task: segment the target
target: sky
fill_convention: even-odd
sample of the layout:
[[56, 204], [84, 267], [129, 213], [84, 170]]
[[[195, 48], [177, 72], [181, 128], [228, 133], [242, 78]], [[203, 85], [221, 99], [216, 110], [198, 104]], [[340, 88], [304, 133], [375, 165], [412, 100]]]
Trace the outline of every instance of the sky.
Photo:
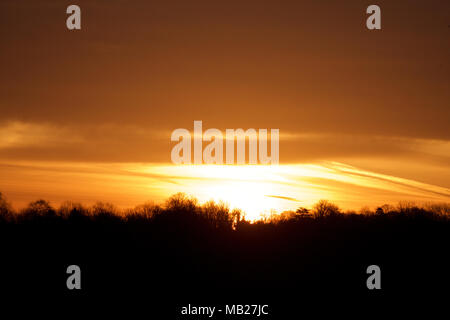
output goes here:
[[[365, 28], [367, 1], [131, 1], [119, 0], [59, 1], [3, 0], [0, 4], [0, 190], [18, 208], [37, 198], [45, 198], [56, 204], [66, 199], [90, 203], [97, 200], [109, 201], [121, 206], [133, 206], [148, 200], [159, 201], [178, 191], [191, 193], [203, 200], [219, 198], [253, 212], [266, 208], [287, 209], [310, 205], [318, 199], [327, 198], [346, 208], [354, 208], [404, 200], [449, 202], [450, 198], [450, 82], [450, 3], [446, 1], [380, 1], [382, 30], [370, 30]], [[280, 129], [280, 167], [178, 167], [171, 164], [171, 132], [179, 127], [193, 130], [193, 120], [202, 120], [204, 128]], [[82, 30], [70, 32], [66, 27], [66, 7], [76, 3], [82, 8]], [[247, 200], [242, 199], [242, 192], [248, 193]]]

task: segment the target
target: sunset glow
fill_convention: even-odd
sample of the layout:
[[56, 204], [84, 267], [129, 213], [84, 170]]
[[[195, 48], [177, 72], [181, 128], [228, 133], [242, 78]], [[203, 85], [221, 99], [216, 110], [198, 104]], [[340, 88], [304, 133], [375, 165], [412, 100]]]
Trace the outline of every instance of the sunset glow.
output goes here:
[[1, 244], [0, 287], [4, 306], [20, 304], [20, 310], [61, 314], [118, 311], [122, 306], [130, 317], [143, 316], [152, 319], [299, 319], [306, 314], [329, 319], [377, 313], [383, 316], [398, 308], [402, 315], [421, 306], [431, 316], [449, 295], [450, 281], [448, 249], [450, 242], [450, 0], [417, 1], [284, 1], [226, 0], [116, 1], [0, 0], [0, 240]]
[[[355, 167], [334, 162], [323, 162], [316, 164], [308, 164], [265, 166], [260, 165], [249, 166], [185, 165], [130, 164], [24, 163], [13, 165], [3, 164], [0, 168], [4, 183], [8, 191], [7, 195], [16, 206], [22, 207], [39, 196], [50, 200], [55, 204], [68, 200], [91, 204], [99, 199], [113, 203], [123, 208], [132, 207], [148, 201], [154, 201], [162, 204], [169, 196], [178, 192], [182, 192], [195, 197], [202, 203], [210, 200], [223, 201], [233, 208], [241, 208], [250, 220], [258, 219], [261, 214], [279, 213], [286, 210], [294, 210], [300, 207], [310, 207], [320, 199], [327, 199], [335, 202], [344, 209], [359, 209], [363, 206], [378, 206], [387, 203], [396, 204], [400, 199], [421, 202], [446, 202], [450, 197], [450, 189], [360, 169]], [[68, 185], [65, 181], [72, 181]]]

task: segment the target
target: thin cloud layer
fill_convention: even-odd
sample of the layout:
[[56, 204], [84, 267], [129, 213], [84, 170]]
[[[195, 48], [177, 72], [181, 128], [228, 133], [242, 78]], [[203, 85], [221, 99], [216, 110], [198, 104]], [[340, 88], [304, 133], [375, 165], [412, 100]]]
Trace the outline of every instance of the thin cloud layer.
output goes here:
[[[109, 124], [87, 125], [64, 125], [15, 121], [1, 123], [0, 130], [0, 157], [8, 157], [19, 160], [36, 159], [49, 161], [56, 160], [66, 160], [120, 162], [167, 162], [170, 158], [170, 150], [174, 143], [170, 142], [171, 129], [160, 130], [134, 125]], [[392, 136], [374, 135], [353, 135], [341, 133], [330, 134], [326, 133], [280, 131], [281, 154], [280, 161], [286, 163], [336, 159], [345, 156], [349, 158], [369, 156], [392, 157], [401, 156], [428, 157], [428, 160], [443, 164], [450, 164], [450, 140], [424, 139]], [[47, 154], [45, 150], [53, 150]], [[186, 128], [192, 132], [191, 127]], [[192, 122], [186, 124], [192, 126]]]

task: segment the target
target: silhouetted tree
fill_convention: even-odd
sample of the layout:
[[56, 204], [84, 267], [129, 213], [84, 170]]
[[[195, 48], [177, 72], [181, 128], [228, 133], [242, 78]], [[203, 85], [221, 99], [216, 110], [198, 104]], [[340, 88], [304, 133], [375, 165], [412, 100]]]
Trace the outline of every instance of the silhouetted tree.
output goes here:
[[121, 222], [122, 216], [121, 218], [120, 213], [119, 209], [112, 204], [108, 203], [100, 202], [98, 202], [92, 206], [89, 211], [95, 220], [100, 221], [104, 223], [112, 223], [112, 224]]
[[385, 204], [380, 207], [383, 211], [383, 213], [388, 213], [393, 212], [395, 211], [395, 207], [389, 204]]
[[0, 220], [7, 221], [9, 221], [13, 216], [12, 211], [13, 213], [12, 207], [8, 201], [6, 199], [0, 191]]
[[86, 215], [88, 211], [82, 204], [73, 202], [71, 201], [64, 201], [60, 206], [57, 212], [61, 217], [68, 218], [75, 216]]
[[299, 207], [296, 211], [296, 218], [298, 219], [305, 218], [309, 218], [313, 217], [313, 216], [310, 211], [310, 210], [304, 207]]
[[154, 215], [159, 214], [164, 210], [160, 207], [161, 206], [155, 204], [152, 202], [148, 202], [141, 205], [139, 205], [132, 209], [126, 210], [125, 213], [127, 220], [146, 219], [151, 219]]
[[296, 211], [297, 214], [301, 215], [305, 215], [309, 214], [309, 212], [310, 210], [306, 208], [302, 207], [299, 207]]
[[397, 206], [397, 208], [398, 212], [402, 214], [406, 214], [413, 211], [415, 209], [412, 209], [417, 207], [415, 203], [410, 201], [400, 201]]
[[215, 226], [213, 227], [224, 229], [231, 228], [232, 224], [232, 218], [229, 212], [229, 208], [225, 203], [221, 202], [217, 204], [211, 200], [204, 204], [202, 208], [203, 213], [209, 222]]
[[425, 206], [427, 210], [428, 210], [439, 216], [443, 216], [442, 217], [446, 216], [450, 216], [450, 203], [430, 203]]
[[52, 207], [48, 201], [41, 199], [30, 203], [27, 208], [23, 209], [22, 214], [25, 218], [40, 217], [53, 217], [57, 214], [56, 213], [55, 209]]
[[245, 221], [245, 215], [240, 209], [236, 209], [235, 207], [231, 213], [232, 224], [232, 228], [235, 229], [236, 229], [241, 222]]
[[166, 210], [171, 211], [175, 211], [194, 212], [197, 210], [197, 206], [198, 202], [197, 199], [188, 196], [184, 193], [178, 193], [173, 195], [166, 201], [165, 206]]
[[373, 213], [374, 212], [370, 209], [371, 208], [367, 206], [363, 206], [359, 211], [360, 214], [368, 215], [372, 215]]
[[326, 200], [321, 200], [313, 206], [313, 214], [315, 218], [322, 218], [334, 216], [340, 214], [340, 210], [338, 206]]

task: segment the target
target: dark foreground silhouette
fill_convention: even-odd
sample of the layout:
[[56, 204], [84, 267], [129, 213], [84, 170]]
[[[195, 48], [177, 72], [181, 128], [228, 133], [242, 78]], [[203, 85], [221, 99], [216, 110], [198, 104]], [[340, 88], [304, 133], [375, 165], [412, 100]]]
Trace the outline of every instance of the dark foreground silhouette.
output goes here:
[[[211, 202], [200, 207], [194, 199], [178, 194], [168, 199], [164, 206], [148, 204], [129, 210], [121, 211], [108, 204], [99, 203], [89, 208], [67, 202], [55, 210], [48, 202], [41, 200], [32, 203], [20, 212], [13, 212], [7, 202], [0, 196], [0, 225], [2, 290], [12, 296], [50, 296], [66, 299], [98, 299], [107, 297], [143, 299], [150, 312], [164, 312], [168, 319], [177, 317], [180, 305], [212, 303], [269, 304], [273, 314], [290, 314], [310, 301], [321, 302], [330, 299], [349, 297], [367, 300], [369, 304], [382, 300], [393, 302], [405, 296], [419, 299], [448, 296], [450, 265], [448, 261], [450, 232], [450, 213], [448, 205], [430, 205], [426, 209], [403, 203], [396, 207], [384, 206], [373, 212], [367, 210], [362, 214], [340, 212], [339, 208], [326, 201], [321, 201], [311, 210], [300, 208], [295, 212], [288, 212], [253, 223], [247, 222], [239, 210], [230, 211], [225, 205]], [[66, 286], [66, 267], [74, 264], [80, 266], [82, 274], [82, 290], [68, 290]], [[365, 271], [369, 265], [378, 265], [381, 269], [381, 290], [369, 290], [365, 284], [369, 275]]]

